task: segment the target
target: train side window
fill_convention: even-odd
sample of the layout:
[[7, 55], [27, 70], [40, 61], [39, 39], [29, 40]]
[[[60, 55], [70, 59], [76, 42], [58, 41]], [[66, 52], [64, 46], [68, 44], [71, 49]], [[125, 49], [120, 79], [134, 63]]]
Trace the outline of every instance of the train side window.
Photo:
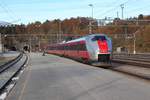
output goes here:
[[72, 50], [75, 50], [75, 45], [72, 45]]
[[60, 50], [62, 50], [62, 46], [60, 44], [59, 49]]
[[78, 44], [75, 45], [75, 50], [78, 50]]
[[66, 51], [68, 49], [66, 44], [65, 49]]
[[69, 50], [69, 45], [67, 45], [67, 50]]
[[81, 50], [84, 51], [86, 50], [86, 48], [85, 44], [81, 44]]
[[81, 48], [81, 44], [78, 44], [78, 50], [81, 50], [82, 46]]
[[66, 50], [66, 45], [64, 45], [64, 50]]
[[81, 45], [81, 49], [83, 52], [84, 48], [84, 45], [82, 43]]
[[49, 47], [50, 50], [53, 50], [53, 47]]
[[70, 50], [75, 50], [75, 46], [76, 45], [72, 44], [68, 47], [70, 47]]
[[64, 48], [62, 44], [61, 46], [61, 50], [65, 49]]
[[65, 49], [66, 50], [68, 50], [68, 46], [66, 44]]
[[73, 45], [70, 45], [69, 48], [69, 50], [73, 50]]
[[79, 50], [79, 44], [76, 45], [76, 50]]
[[57, 46], [58, 50], [61, 50], [61, 46]]
[[70, 50], [70, 45], [67, 46], [68, 50]]
[[73, 45], [72, 48], [72, 50], [76, 50], [76, 45]]

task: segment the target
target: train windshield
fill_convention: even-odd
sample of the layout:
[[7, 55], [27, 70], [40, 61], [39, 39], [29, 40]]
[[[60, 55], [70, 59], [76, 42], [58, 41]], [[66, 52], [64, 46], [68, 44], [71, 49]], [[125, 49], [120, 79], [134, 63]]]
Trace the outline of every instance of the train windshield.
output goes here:
[[97, 41], [98, 40], [105, 41], [106, 39], [106, 37], [104, 36], [94, 36], [94, 38], [92, 38], [92, 41]]

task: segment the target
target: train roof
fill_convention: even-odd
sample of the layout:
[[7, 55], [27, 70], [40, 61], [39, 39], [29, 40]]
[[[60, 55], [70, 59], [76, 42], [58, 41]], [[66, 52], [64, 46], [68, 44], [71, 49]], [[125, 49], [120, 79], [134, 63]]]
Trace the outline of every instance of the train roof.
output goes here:
[[76, 39], [71, 40], [66, 42], [67, 41], [64, 41], [60, 43], [54, 44], [55, 45], [64, 44], [77, 42], [84, 41], [87, 39], [85, 38], [96, 36], [106, 36], [106, 37], [108, 36], [102, 33], [96, 33], [94, 34], [90, 34]]
[[87, 37], [92, 37], [97, 35], [101, 36], [105, 36], [107, 35], [103, 34], [98, 33], [100, 34], [96, 33], [98, 34], [90, 34], [86, 36], [81, 37], [76, 39], [65, 42], [65, 43], [69, 43], [82, 41], [86, 40]]

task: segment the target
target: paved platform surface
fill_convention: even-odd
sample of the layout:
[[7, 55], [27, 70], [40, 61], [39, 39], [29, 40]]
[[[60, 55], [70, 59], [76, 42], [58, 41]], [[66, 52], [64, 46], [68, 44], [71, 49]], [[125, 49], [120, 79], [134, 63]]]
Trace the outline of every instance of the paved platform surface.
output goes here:
[[21, 76], [21, 77], [16, 85], [9, 95], [6, 100], [150, 100], [150, 83], [137, 79], [129, 77], [128, 77], [124, 75], [107, 70], [82, 64], [75, 61], [64, 58], [58, 57], [53, 55], [49, 55], [43, 56], [40, 54], [32, 53], [31, 56], [31, 60], [29, 64], [29, 65]]

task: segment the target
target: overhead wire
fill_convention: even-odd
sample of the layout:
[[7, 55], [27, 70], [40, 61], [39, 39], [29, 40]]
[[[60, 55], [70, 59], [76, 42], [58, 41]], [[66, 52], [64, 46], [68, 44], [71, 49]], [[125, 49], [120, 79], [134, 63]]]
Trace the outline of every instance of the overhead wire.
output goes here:
[[133, 12], [139, 10], [144, 9], [148, 7], [150, 7], [150, 5], [146, 5], [146, 6], [133, 9], [127, 12]]
[[3, 10], [6, 14], [7, 13], [8, 16], [12, 19], [14, 19], [7, 9], [1, 4], [0, 5], [0, 6]]
[[[120, 7], [121, 4], [125, 4], [124, 5], [128, 3], [128, 2], [132, 0], [128, 0], [122, 3], [120, 3], [116, 6], [112, 8], [107, 10], [107, 11], [104, 12], [97, 16], [101, 16], [99, 15], [103, 16], [101, 15], [106, 15], [113, 11], [119, 7]], [[114, 5], [113, 3], [112, 5]]]
[[[7, 17], [8, 15], [11, 19], [10, 23], [14, 23], [20, 21], [22, 19], [18, 18], [17, 17], [17, 16], [5, 3], [1, 0], [0, 5], [0, 6], [3, 10], [6, 14], [7, 12]], [[16, 20], [16, 18], [17, 18], [17, 19]]]
[[[106, 7], [110, 7], [115, 4], [119, 1], [121, 0], [116, 0], [110, 4], [106, 5]], [[102, 11], [104, 12], [102, 14], [106, 12], [108, 12], [112, 10], [113, 9], [115, 8], [112, 8], [106, 11]], [[98, 12], [102, 12], [100, 9]], [[95, 15], [98, 14], [100, 13], [96, 13]]]

